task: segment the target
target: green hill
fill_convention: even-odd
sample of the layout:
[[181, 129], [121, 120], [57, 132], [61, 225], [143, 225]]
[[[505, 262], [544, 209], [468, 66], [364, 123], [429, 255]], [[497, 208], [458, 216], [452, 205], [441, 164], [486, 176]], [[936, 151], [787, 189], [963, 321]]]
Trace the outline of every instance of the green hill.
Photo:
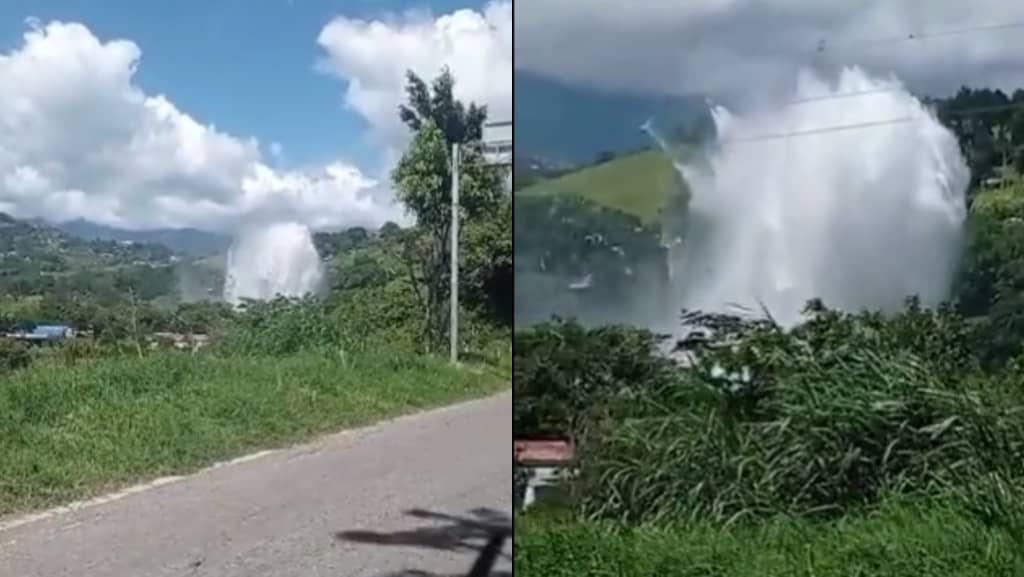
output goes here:
[[81, 271], [94, 272], [98, 269], [124, 267], [134, 265], [168, 265], [174, 260], [174, 252], [161, 245], [150, 243], [118, 242], [109, 240], [82, 240], [53, 227], [16, 219], [0, 212], [0, 275], [7, 276], [21, 274], [58, 275]]
[[0, 212], [0, 296], [16, 300], [25, 297], [70, 294], [90, 295], [111, 300], [117, 295], [131, 294], [143, 301], [174, 293], [176, 289], [175, 267], [186, 264], [179, 255], [160, 244], [105, 240], [83, 240], [49, 225], [21, 220]]
[[518, 191], [518, 195], [535, 196], [557, 194], [578, 195], [598, 204], [636, 216], [645, 223], [652, 223], [658, 220], [662, 209], [687, 197], [687, 187], [671, 161], [663, 152], [655, 150], [648, 150], [623, 156], [552, 179], [537, 183]]

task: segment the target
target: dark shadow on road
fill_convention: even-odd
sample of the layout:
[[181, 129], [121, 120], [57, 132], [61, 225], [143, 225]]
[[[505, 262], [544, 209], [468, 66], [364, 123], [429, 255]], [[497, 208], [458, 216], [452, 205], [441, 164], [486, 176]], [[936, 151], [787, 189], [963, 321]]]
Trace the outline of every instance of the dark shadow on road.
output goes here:
[[[378, 546], [415, 547], [449, 551], [466, 551], [477, 552], [477, 559], [472, 568], [467, 567], [468, 572], [450, 577], [512, 577], [511, 571], [495, 572], [490, 571], [499, 559], [509, 560], [509, 556], [501, 552], [505, 542], [513, 536], [512, 521], [508, 515], [492, 509], [482, 508], [470, 511], [467, 517], [416, 509], [408, 511], [407, 515], [428, 523], [405, 530], [387, 533], [368, 531], [340, 531], [334, 536], [341, 541]], [[449, 577], [421, 571], [408, 570], [388, 577]]]

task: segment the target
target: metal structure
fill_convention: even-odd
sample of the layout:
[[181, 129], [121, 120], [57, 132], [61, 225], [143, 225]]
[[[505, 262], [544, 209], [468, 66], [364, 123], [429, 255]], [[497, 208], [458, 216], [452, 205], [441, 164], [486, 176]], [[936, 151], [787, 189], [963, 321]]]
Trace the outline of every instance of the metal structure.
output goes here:
[[513, 158], [513, 123], [508, 121], [486, 123], [483, 127], [483, 151], [486, 161], [490, 164], [496, 166], [511, 166]]
[[459, 211], [460, 147], [457, 143], [452, 145], [452, 172], [451, 207], [451, 220], [450, 235], [451, 241], [450, 260], [450, 360], [452, 364], [458, 364], [458, 304], [459, 298], [458, 283], [459, 261], [458, 249], [459, 229]]
[[[459, 262], [458, 248], [459, 234], [459, 193], [461, 146], [456, 142], [452, 147], [451, 164], [451, 209], [450, 308], [450, 360], [453, 365], [458, 363], [458, 306], [459, 301], [458, 286]], [[512, 143], [512, 121], [507, 121], [486, 123], [483, 127], [482, 142], [476, 145], [481, 147], [484, 158], [488, 165], [508, 170], [507, 189], [511, 190], [513, 148]]]

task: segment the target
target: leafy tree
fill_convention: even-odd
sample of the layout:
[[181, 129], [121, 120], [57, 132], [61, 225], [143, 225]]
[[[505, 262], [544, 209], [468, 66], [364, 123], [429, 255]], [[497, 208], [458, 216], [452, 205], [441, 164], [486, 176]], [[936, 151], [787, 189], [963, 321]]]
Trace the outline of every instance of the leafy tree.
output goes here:
[[443, 133], [448, 149], [454, 144], [480, 141], [482, 137], [482, 128], [487, 116], [486, 106], [479, 106], [473, 103], [466, 107], [454, 97], [455, 80], [449, 69], [445, 67], [429, 88], [424, 80], [411, 71], [407, 71], [407, 81], [406, 92], [409, 103], [400, 105], [399, 112], [401, 120], [414, 132], [420, 133], [429, 120]]
[[[404, 259], [408, 267], [409, 277], [423, 311], [423, 333], [425, 349], [433, 350], [439, 347], [446, 332], [446, 310], [449, 276], [451, 217], [451, 145], [479, 142], [486, 109], [472, 105], [467, 109], [452, 96], [454, 81], [447, 69], [434, 81], [432, 94], [421, 79], [410, 73], [408, 86], [409, 106], [401, 106], [400, 113], [402, 119], [415, 133], [412, 143], [399, 162], [392, 175], [398, 197], [416, 217], [417, 229], [404, 235]], [[486, 165], [478, 146], [466, 146], [460, 158], [460, 221], [468, 224], [496, 210], [503, 195], [501, 175]]]
[[393, 238], [399, 236], [401, 233], [401, 227], [397, 224], [393, 222], [389, 221], [384, 224], [380, 229], [378, 234], [382, 238]]
[[968, 220], [968, 241], [956, 291], [956, 301], [961, 312], [977, 322], [985, 363], [999, 366], [1019, 354], [1024, 337], [1024, 275], [1024, 188], [1017, 186], [981, 193], [971, 207]]
[[583, 435], [591, 420], [616, 399], [636, 398], [669, 386], [677, 378], [677, 369], [673, 361], [659, 353], [661, 338], [645, 330], [622, 326], [610, 326], [588, 329], [572, 321], [556, 320], [516, 332], [514, 352], [514, 388], [515, 408], [513, 420], [513, 430], [516, 437], [578, 437]]
[[512, 202], [509, 197], [499, 201], [497, 209], [486, 213], [478, 219], [467, 224], [462, 238], [464, 274], [460, 277], [460, 294], [466, 295], [463, 302], [473, 310], [503, 326], [510, 327], [513, 322], [513, 309], [514, 271], [512, 237]]
[[1010, 96], [1000, 90], [962, 88], [952, 98], [931, 100], [937, 111], [940, 119], [956, 136], [972, 173], [972, 188], [976, 187], [987, 179], [996, 176], [1000, 169], [1013, 167], [1020, 171], [1024, 166], [1024, 108], [1024, 91], [1019, 90]]

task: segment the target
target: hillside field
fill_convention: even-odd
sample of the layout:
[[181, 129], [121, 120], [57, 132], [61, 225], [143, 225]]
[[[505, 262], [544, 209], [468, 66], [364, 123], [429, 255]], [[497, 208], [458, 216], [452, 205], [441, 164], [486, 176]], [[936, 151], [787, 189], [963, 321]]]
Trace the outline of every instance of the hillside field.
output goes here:
[[657, 150], [647, 150], [615, 158], [608, 162], [591, 166], [553, 179], [540, 182], [519, 190], [516, 195], [533, 196], [560, 194], [577, 195], [596, 203], [637, 217], [647, 224], [657, 221], [662, 210], [671, 203], [674, 197], [686, 194], [686, 186], [669, 157]]

